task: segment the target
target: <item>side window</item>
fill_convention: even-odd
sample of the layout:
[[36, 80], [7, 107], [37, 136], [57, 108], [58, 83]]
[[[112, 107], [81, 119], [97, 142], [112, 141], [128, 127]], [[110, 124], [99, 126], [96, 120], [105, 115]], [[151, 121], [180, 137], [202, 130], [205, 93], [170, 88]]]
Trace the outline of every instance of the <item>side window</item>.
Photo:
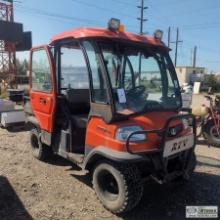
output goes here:
[[50, 66], [49, 60], [47, 54], [47, 52], [43, 49], [39, 49], [41, 50], [37, 50], [32, 53], [32, 83], [31, 81], [32, 86], [32, 90], [39, 91], [47, 92], [51, 92], [52, 90], [52, 84]]
[[93, 101], [97, 102], [98, 103], [107, 103], [107, 88], [105, 80], [104, 80], [101, 68], [101, 65], [98, 60], [93, 46], [90, 42], [86, 41], [83, 43], [86, 50], [89, 61], [92, 76], [93, 94]]
[[128, 61], [129, 63], [129, 57], [126, 61], [125, 67], [124, 78], [123, 82], [124, 84], [124, 88], [127, 90], [132, 89], [133, 85], [133, 76], [132, 71], [130, 67]]
[[83, 53], [79, 45], [69, 45], [61, 47], [61, 89], [65, 89], [69, 88], [74, 89], [89, 89], [88, 71]]

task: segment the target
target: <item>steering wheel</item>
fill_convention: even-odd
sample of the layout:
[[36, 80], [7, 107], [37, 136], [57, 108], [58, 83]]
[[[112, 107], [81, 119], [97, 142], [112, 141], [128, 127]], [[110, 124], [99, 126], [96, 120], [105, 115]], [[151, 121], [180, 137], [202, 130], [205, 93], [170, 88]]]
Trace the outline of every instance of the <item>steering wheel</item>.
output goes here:
[[132, 95], [130, 94], [134, 95], [143, 94], [145, 92], [146, 88], [145, 86], [141, 85], [139, 86], [138, 86], [129, 90], [127, 93], [127, 95]]

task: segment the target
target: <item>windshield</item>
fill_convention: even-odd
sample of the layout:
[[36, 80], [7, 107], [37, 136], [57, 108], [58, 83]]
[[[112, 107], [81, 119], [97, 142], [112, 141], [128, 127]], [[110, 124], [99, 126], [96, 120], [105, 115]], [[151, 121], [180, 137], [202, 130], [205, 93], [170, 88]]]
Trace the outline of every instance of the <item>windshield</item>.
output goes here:
[[162, 52], [157, 49], [143, 48], [121, 43], [116, 44], [104, 43], [99, 43], [111, 84], [112, 88], [116, 111], [122, 114], [131, 114], [146, 111], [169, 109], [176, 109], [181, 107], [181, 101], [178, 82], [175, 71], [168, 54], [166, 51]]

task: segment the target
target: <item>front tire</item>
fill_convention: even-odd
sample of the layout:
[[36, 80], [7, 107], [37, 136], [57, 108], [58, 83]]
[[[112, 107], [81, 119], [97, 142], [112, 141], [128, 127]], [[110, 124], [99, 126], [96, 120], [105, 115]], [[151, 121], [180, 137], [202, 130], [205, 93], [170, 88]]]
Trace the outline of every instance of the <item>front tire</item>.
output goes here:
[[52, 149], [48, 146], [42, 143], [40, 139], [40, 132], [35, 128], [30, 131], [30, 140], [32, 153], [35, 158], [41, 161], [44, 161], [50, 158], [52, 154]]
[[140, 173], [137, 167], [133, 165], [119, 165], [108, 161], [104, 161], [98, 164], [95, 168], [93, 174], [93, 187], [99, 199], [105, 208], [113, 213], [118, 214], [127, 212], [134, 208], [140, 201], [142, 197], [143, 193], [143, 185], [141, 181]]
[[196, 167], [197, 161], [196, 156], [194, 150], [191, 155], [190, 161], [188, 163], [186, 169], [186, 176], [182, 178], [185, 180], [189, 180], [192, 175], [193, 174]]
[[220, 134], [218, 134], [217, 130], [216, 130], [214, 121], [212, 120], [208, 121], [204, 126], [203, 131], [204, 135], [207, 140], [207, 142], [211, 145], [218, 147], [220, 147]]
[[182, 184], [186, 184], [190, 179], [192, 175], [193, 174], [196, 167], [197, 161], [196, 157], [195, 152], [192, 152], [190, 160], [188, 163], [186, 168], [185, 169], [185, 174], [178, 177], [173, 180], [173, 182]]

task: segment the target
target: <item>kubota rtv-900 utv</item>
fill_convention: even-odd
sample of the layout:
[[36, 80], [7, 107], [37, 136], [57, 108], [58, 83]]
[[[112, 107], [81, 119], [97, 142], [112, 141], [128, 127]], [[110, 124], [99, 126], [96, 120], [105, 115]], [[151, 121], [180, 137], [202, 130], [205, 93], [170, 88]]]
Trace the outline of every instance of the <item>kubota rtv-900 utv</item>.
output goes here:
[[33, 155], [40, 160], [44, 160], [53, 152], [75, 163], [80, 167], [92, 173], [93, 185], [95, 192], [105, 208], [114, 213], [122, 213], [130, 210], [138, 204], [142, 196], [144, 179], [152, 178], [161, 184], [178, 178], [188, 179], [194, 170], [196, 162], [194, 151], [195, 143], [195, 121], [193, 115], [186, 113], [180, 114], [182, 104], [179, 84], [173, 64], [169, 56], [169, 50], [161, 40], [162, 31], [157, 31], [153, 37], [141, 36], [136, 34], [125, 32], [123, 27], [117, 19], [110, 19], [107, 29], [95, 28], [81, 28], [68, 31], [54, 36], [49, 44], [33, 48], [31, 52], [30, 65], [30, 99], [31, 111], [27, 111], [27, 122], [32, 127], [30, 138]]

